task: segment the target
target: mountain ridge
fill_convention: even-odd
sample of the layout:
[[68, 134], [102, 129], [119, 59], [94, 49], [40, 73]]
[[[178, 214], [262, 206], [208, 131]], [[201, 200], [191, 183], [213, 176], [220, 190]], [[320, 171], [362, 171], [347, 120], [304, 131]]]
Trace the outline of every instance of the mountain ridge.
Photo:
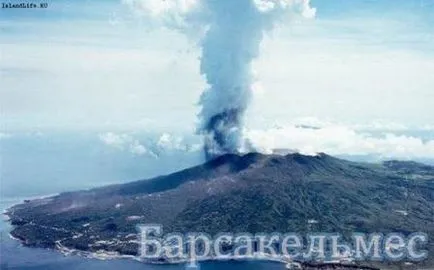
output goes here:
[[[419, 164], [407, 163], [398, 166], [394, 163], [374, 164], [359, 163], [336, 158], [323, 153], [313, 156], [307, 156], [296, 153], [283, 156], [249, 153], [244, 155], [229, 154], [221, 156], [204, 164], [159, 177], [82, 191], [63, 193], [51, 198], [33, 201], [15, 206], [7, 210], [15, 229], [10, 233], [30, 246], [55, 248], [56, 242], [62, 239], [62, 245], [81, 250], [92, 251], [100, 249], [127, 254], [136, 255], [138, 246], [127, 238], [129, 234], [136, 233], [136, 225], [140, 223], [158, 223], [163, 225], [165, 232], [178, 232], [199, 231], [215, 234], [222, 231], [255, 233], [280, 231], [305, 233], [311, 231], [338, 232], [347, 235], [353, 232], [398, 232], [406, 234], [416, 231], [423, 231], [434, 237], [434, 175], [428, 167], [423, 167]], [[414, 169], [402, 171], [404, 165]], [[100, 245], [101, 241], [113, 243]], [[422, 177], [416, 177], [419, 170]], [[315, 219], [314, 225], [308, 222]]]

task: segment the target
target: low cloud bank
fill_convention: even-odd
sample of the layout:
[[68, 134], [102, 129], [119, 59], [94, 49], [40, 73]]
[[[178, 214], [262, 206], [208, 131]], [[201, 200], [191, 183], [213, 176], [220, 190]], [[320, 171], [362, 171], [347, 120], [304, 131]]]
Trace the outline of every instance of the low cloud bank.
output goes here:
[[132, 135], [126, 134], [117, 134], [112, 132], [108, 132], [99, 135], [99, 139], [105, 144], [115, 148], [122, 151], [128, 151], [133, 154], [139, 156], [147, 154], [152, 155], [156, 155], [148, 149], [136, 139]]
[[[434, 160], [434, 134], [428, 125], [416, 129], [402, 125], [377, 122], [371, 125], [354, 125], [328, 122], [308, 118], [283, 124], [276, 124], [269, 128], [245, 128], [243, 131], [245, 144], [239, 152], [246, 152], [255, 151], [267, 154], [278, 153], [299, 152], [303, 154], [312, 155], [322, 152], [332, 155], [343, 156], [365, 157], [369, 160], [375, 161], [389, 159]], [[199, 136], [183, 136], [179, 134], [165, 132], [151, 136], [146, 134], [105, 132], [99, 135], [100, 141], [109, 146], [116, 149], [129, 152], [134, 155], [139, 156], [148, 155], [158, 159], [161, 155], [169, 155], [175, 153], [182, 155], [182, 153], [194, 153], [201, 154], [204, 140]]]
[[160, 155], [175, 151], [180, 152], [199, 152], [202, 148], [202, 143], [191, 143], [186, 141], [184, 137], [175, 135], [168, 133], [163, 133], [155, 138], [152, 138], [145, 135], [146, 139], [137, 139], [138, 135], [137, 134], [121, 133], [107, 132], [105, 133], [99, 134], [100, 141], [109, 146], [117, 149], [121, 151], [127, 151], [134, 155], [139, 156], [148, 155], [158, 159]]
[[271, 153], [276, 149], [290, 149], [305, 154], [315, 154], [319, 152], [324, 152], [333, 155], [372, 155], [382, 159], [393, 158], [406, 159], [423, 158], [434, 159], [434, 139], [428, 140], [424, 140], [418, 137], [387, 132], [376, 135], [344, 126], [335, 125], [329, 126], [317, 127], [291, 125], [283, 127], [277, 127], [264, 130], [258, 129], [245, 131], [246, 140], [251, 144], [253, 148], [260, 152], [267, 153]]

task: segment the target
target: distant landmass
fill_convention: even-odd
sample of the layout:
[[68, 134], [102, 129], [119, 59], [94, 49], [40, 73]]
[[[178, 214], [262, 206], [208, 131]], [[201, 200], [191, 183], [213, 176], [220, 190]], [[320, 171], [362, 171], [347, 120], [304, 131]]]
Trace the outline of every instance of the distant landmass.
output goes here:
[[[296, 232], [301, 234], [311, 232], [341, 232], [344, 236], [354, 232], [399, 232], [406, 235], [419, 231], [427, 233], [434, 240], [434, 167], [410, 161], [388, 161], [381, 164], [358, 163], [340, 159], [324, 154], [309, 156], [293, 153], [285, 155], [263, 155], [256, 152], [243, 155], [227, 154], [206, 163], [171, 174], [151, 179], [81, 191], [63, 193], [56, 196], [28, 201], [10, 208], [7, 213], [14, 228], [10, 234], [28, 246], [89, 252], [105, 251], [120, 255], [133, 256], [138, 255], [137, 224], [154, 223], [163, 224], [165, 232], [184, 232], [195, 231], [206, 232], [212, 235], [221, 232]], [[432, 240], [428, 247], [431, 257], [420, 265], [434, 265], [433, 255], [434, 245]]]

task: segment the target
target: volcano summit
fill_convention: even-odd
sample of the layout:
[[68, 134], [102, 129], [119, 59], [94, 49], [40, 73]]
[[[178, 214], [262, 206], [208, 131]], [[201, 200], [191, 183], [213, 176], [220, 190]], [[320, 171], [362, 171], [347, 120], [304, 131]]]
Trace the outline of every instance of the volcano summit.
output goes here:
[[[434, 168], [416, 163], [396, 161], [379, 164], [357, 163], [339, 159], [325, 154], [310, 156], [292, 153], [285, 156], [251, 153], [243, 155], [227, 154], [200, 165], [167, 175], [145, 180], [81, 191], [63, 193], [53, 197], [29, 201], [12, 207], [7, 213], [14, 228], [11, 234], [29, 246], [55, 248], [59, 247], [89, 252], [101, 250], [127, 255], [137, 255], [138, 249], [136, 225], [145, 223], [162, 224], [166, 232], [206, 232], [213, 235], [219, 232], [296, 232], [301, 234], [311, 232], [339, 232], [345, 235], [354, 232], [398, 232], [406, 235], [419, 231], [427, 233], [430, 237], [434, 237]], [[434, 247], [432, 243], [427, 247], [431, 253], [429, 261], [433, 261], [432, 254]]]

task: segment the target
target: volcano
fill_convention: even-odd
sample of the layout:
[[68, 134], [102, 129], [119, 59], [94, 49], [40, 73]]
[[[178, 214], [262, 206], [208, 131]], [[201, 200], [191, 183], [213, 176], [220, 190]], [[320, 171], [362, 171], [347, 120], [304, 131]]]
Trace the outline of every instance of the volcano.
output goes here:
[[[137, 233], [136, 224], [154, 223], [163, 224], [165, 232], [188, 232], [195, 231], [206, 232], [212, 235], [221, 232], [296, 232], [301, 234], [311, 232], [339, 232], [345, 235], [352, 232], [399, 232], [405, 234], [418, 231], [426, 232], [432, 240], [434, 236], [434, 167], [412, 162], [390, 161], [379, 164], [359, 163], [340, 159], [324, 154], [309, 156], [299, 154], [277, 155], [267, 155], [256, 153], [250, 153], [245, 155], [227, 154], [200, 165], [171, 174], [150, 179], [80, 191], [62, 193], [56, 196], [23, 202], [8, 209], [7, 213], [14, 228], [10, 234], [29, 246], [49, 248], [65, 248], [93, 252], [99, 250], [112, 251], [122, 254], [137, 255], [138, 245], [133, 236]], [[428, 248], [432, 258], [434, 247], [431, 242]]]

